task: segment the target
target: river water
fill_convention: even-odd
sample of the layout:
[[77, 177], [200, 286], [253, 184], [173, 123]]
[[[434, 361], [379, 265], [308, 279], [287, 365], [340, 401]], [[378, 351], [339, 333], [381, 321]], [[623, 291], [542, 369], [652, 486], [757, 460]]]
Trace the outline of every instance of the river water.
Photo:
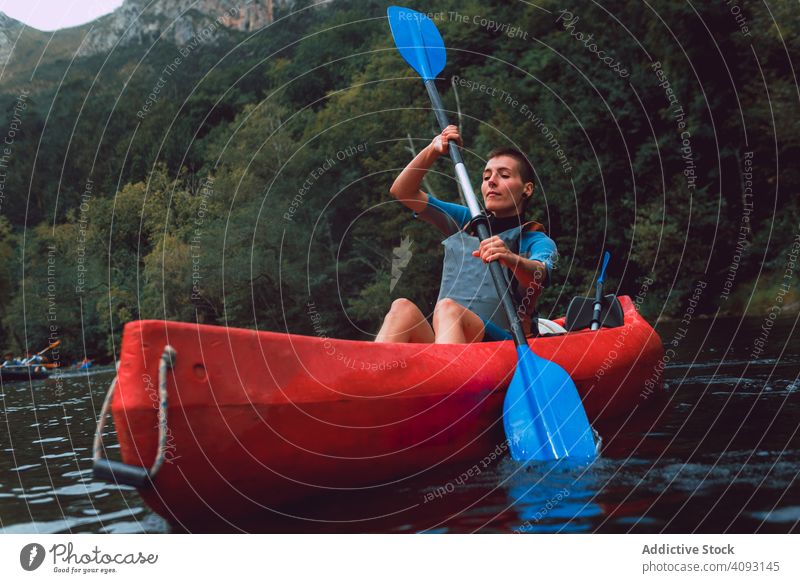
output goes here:
[[[796, 532], [800, 523], [800, 346], [795, 319], [780, 319], [770, 328], [762, 352], [752, 341], [764, 333], [764, 319], [696, 320], [684, 339], [675, 324], [658, 327], [665, 344], [678, 340], [665, 372], [665, 389], [604, 444], [602, 457], [589, 465], [541, 464], [523, 467], [505, 457], [470, 479], [458, 479], [466, 469], [463, 464], [441, 469], [414, 482], [373, 491], [341, 494], [308, 501], [281, 516], [264, 516], [242, 530], [268, 532], [700, 532], [713, 533]], [[8, 383], [0, 387], [0, 531], [7, 533], [107, 533], [170, 532], [170, 526], [146, 506], [135, 490], [94, 481], [91, 474], [91, 449], [95, 420], [114, 369], [109, 368], [65, 375], [60, 386], [52, 379], [27, 383]]]

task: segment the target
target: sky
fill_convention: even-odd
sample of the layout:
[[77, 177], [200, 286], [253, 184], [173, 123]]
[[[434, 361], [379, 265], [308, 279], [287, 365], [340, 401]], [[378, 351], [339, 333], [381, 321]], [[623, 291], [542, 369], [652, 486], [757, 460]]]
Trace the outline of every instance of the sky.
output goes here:
[[50, 31], [83, 24], [112, 11], [122, 4], [122, 0], [0, 0], [0, 10], [10, 17], [20, 21], [31, 27], [45, 31]]

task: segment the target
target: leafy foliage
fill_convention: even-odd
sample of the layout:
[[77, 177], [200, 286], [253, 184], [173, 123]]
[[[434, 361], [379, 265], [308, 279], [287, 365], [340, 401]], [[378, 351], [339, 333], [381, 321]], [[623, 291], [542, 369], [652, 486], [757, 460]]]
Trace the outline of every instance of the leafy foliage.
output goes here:
[[[5, 172], [0, 237], [3, 344], [12, 350], [37, 349], [54, 333], [70, 339], [65, 354], [113, 355], [123, 324], [136, 318], [162, 318], [353, 338], [368, 338], [395, 297], [409, 297], [429, 311], [436, 300], [441, 252], [437, 235], [388, 197], [389, 184], [411, 157], [408, 137], [418, 150], [437, 132], [424, 89], [395, 51], [384, 18], [386, 2], [341, 0], [287, 17], [251, 37], [233, 33], [199, 48], [168, 70], [181, 50], [165, 42], [113, 51], [110, 56], [44, 61], [29, 83], [21, 73], [0, 89], [6, 129], [19, 117]], [[546, 224], [561, 249], [560, 267], [541, 301], [543, 314], [562, 312], [570, 296], [590, 290], [603, 247], [615, 253], [608, 288], [636, 296], [645, 277], [654, 280], [642, 305], [649, 316], [679, 314], [697, 279], [709, 281], [703, 310], [726, 306], [720, 291], [731, 271], [747, 206], [743, 181], [744, 160], [753, 152], [753, 203], [746, 248], [733, 274], [741, 290], [764, 270], [782, 272], [789, 243], [797, 234], [799, 169], [785, 163], [798, 157], [797, 89], [790, 64], [798, 56], [798, 24], [788, 3], [745, 7], [750, 33], [745, 36], [726, 4], [649, 6], [634, 2], [581, 5], [568, 17], [557, 2], [437, 2], [435, 17], [449, 48], [448, 65], [438, 85], [454, 120], [458, 90], [467, 163], [475, 178], [490, 148], [511, 143], [529, 154], [537, 173], [537, 197], [531, 216]], [[427, 176], [437, 196], [457, 201], [457, 190], [445, 159]], [[593, 44], [624, 65], [630, 76], [620, 76], [588, 47]], [[402, 271], [392, 271], [393, 250], [411, 241]], [[22, 89], [30, 93], [23, 112], [14, 109]], [[317, 325], [308, 317], [311, 307], [322, 316]]]

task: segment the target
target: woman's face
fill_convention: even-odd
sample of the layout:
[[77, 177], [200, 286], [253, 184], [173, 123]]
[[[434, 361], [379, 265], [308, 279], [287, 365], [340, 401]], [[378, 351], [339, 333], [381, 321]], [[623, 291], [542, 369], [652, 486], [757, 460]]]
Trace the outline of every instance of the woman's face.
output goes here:
[[501, 155], [493, 158], [488, 161], [484, 170], [481, 188], [486, 210], [493, 213], [498, 217], [511, 217], [522, 213], [525, 199], [532, 195], [534, 186], [532, 182], [524, 183], [520, 174], [518, 161], [510, 156]]

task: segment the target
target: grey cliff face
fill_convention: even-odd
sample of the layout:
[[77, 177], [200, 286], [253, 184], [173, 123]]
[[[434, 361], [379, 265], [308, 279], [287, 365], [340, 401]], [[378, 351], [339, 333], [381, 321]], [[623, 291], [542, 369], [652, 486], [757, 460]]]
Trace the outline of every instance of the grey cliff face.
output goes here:
[[0, 12], [0, 68], [4, 67], [10, 56], [13, 48], [14, 40], [17, 36], [22, 25], [17, 21]]
[[[136, 43], [151, 43], [160, 39], [181, 46], [194, 42], [201, 35], [205, 42], [212, 42], [231, 31], [250, 33], [260, 29], [273, 22], [275, 8], [291, 6], [295, 0], [127, 0], [115, 11], [77, 29], [86, 29], [78, 53], [83, 56], [108, 53], [116, 47]], [[25, 25], [0, 12], [0, 68], [4, 66], [10, 57], [15, 43]], [[52, 35], [28, 28], [28, 31], [41, 35]]]
[[272, 23], [275, 5], [290, 5], [291, 0], [171, 0], [126, 0], [122, 6], [111, 14], [95, 21], [80, 50], [82, 56], [109, 52], [116, 44], [151, 43], [160, 38], [173, 42], [179, 46], [185, 45], [198, 35], [215, 38], [231, 30], [250, 33]]

